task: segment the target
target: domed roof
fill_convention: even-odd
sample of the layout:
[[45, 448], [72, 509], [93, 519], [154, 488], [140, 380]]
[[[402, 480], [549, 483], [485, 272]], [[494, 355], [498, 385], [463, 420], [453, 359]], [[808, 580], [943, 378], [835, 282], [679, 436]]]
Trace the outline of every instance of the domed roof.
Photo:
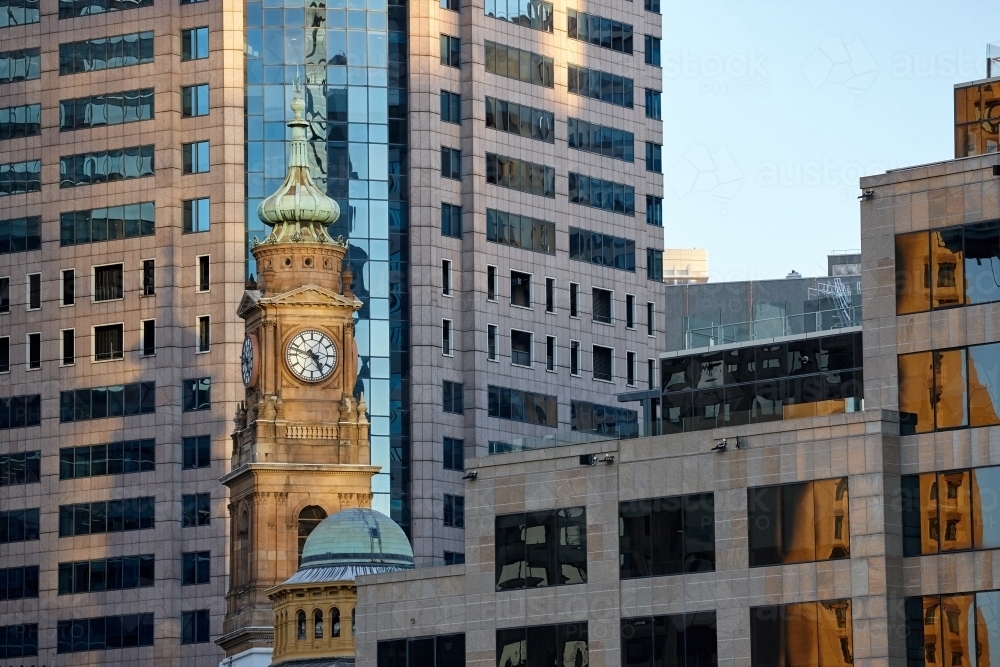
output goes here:
[[323, 567], [372, 567], [385, 570], [410, 569], [414, 567], [413, 552], [405, 533], [391, 518], [371, 509], [353, 508], [336, 513], [320, 522], [306, 540], [303, 551], [300, 570]]

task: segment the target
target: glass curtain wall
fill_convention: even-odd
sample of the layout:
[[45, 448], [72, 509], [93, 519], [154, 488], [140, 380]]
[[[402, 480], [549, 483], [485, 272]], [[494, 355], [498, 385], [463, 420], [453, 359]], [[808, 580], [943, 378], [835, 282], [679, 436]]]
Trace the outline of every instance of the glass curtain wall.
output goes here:
[[256, 216], [257, 205], [281, 184], [287, 167], [290, 111], [296, 81], [302, 86], [308, 122], [313, 177], [340, 206], [341, 217], [329, 230], [333, 236], [350, 237], [348, 260], [355, 277], [354, 292], [363, 304], [355, 330], [360, 360], [358, 390], [364, 390], [371, 420], [372, 463], [384, 470], [373, 479], [374, 508], [389, 515], [409, 531], [409, 475], [408, 240], [406, 162], [407, 12], [405, 0], [249, 0], [246, 4], [246, 214], [248, 274], [257, 274], [249, 249], [254, 236], [262, 240], [268, 232]]

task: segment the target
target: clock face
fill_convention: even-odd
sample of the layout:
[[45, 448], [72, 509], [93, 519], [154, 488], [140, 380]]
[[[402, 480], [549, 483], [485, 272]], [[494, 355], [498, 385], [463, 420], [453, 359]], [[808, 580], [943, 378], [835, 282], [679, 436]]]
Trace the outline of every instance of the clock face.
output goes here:
[[255, 377], [255, 341], [249, 333], [245, 338], [242, 348], [241, 355], [241, 363], [242, 379], [246, 387], [250, 387]]
[[332, 339], [324, 333], [314, 330], [305, 330], [295, 335], [289, 342], [286, 349], [286, 362], [289, 369], [297, 378], [309, 382], [316, 382], [326, 379], [333, 373], [338, 361], [338, 350]]

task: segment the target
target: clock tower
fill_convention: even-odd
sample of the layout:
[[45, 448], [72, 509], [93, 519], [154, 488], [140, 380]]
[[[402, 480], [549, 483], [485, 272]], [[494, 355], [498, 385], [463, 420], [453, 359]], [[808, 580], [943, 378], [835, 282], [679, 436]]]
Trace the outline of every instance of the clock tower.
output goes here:
[[217, 641], [236, 664], [268, 664], [273, 637], [273, 612], [266, 591], [289, 578], [298, 568], [306, 537], [323, 518], [345, 509], [371, 507], [371, 478], [379, 469], [370, 464], [369, 428], [363, 394], [354, 396], [359, 364], [353, 335], [354, 313], [363, 306], [351, 291], [352, 274], [344, 264], [347, 243], [329, 236], [326, 227], [339, 218], [339, 206], [313, 183], [308, 168], [304, 101], [297, 93], [292, 103], [290, 162], [284, 182], [258, 209], [258, 217], [273, 229], [262, 243], [254, 239], [252, 250], [258, 268], [258, 283], [249, 282], [238, 309], [246, 331], [240, 362], [247, 397], [235, 414], [231, 471], [221, 480], [230, 490], [230, 579], [223, 636]]

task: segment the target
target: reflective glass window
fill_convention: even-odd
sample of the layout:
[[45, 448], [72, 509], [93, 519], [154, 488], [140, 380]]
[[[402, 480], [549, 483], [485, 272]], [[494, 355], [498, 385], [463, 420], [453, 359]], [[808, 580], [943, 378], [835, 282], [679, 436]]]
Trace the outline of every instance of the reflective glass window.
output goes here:
[[933, 409], [934, 391], [933, 352], [923, 352], [898, 356], [898, 380], [899, 386], [898, 403], [900, 415], [900, 435], [930, 432], [934, 429], [934, 414]]
[[909, 234], [897, 235], [895, 239], [896, 294], [896, 311], [898, 315], [925, 311], [930, 309], [930, 293], [931, 273], [929, 247], [929, 236], [927, 232], [917, 232]]
[[854, 664], [852, 612], [850, 599], [843, 599], [763, 607], [754, 607], [750, 609], [751, 667], [770, 667], [774, 665], [794, 665], [822, 667]]
[[968, 304], [984, 303], [1000, 300], [1000, 221], [993, 221], [969, 225], [964, 228], [964, 259], [965, 299]]
[[760, 566], [841, 559], [850, 557], [849, 496], [847, 478], [752, 488], [748, 489], [748, 511], [750, 567]]
[[966, 350], [937, 351], [933, 353], [934, 376], [935, 380], [934, 392], [935, 425], [939, 429], [968, 426], [966, 366]]

